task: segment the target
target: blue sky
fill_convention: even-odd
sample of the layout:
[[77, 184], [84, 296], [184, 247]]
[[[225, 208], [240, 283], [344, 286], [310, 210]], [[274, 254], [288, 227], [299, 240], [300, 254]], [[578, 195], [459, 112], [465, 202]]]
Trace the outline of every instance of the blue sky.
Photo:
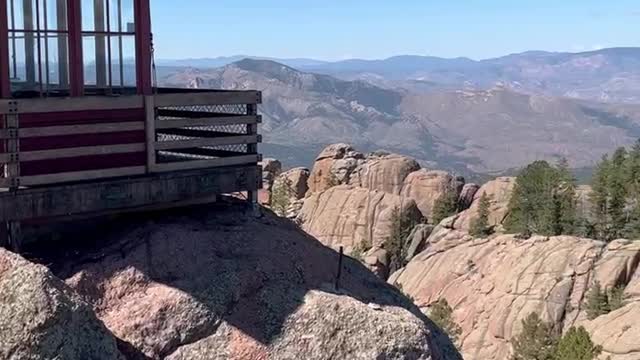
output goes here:
[[640, 0], [321, 0], [184, 0], [176, 1], [152, 0], [152, 8], [157, 58], [169, 59], [225, 56], [239, 54], [280, 57], [307, 57], [331, 60], [350, 58], [381, 58], [402, 54], [434, 55], [448, 57], [465, 56], [477, 59], [497, 56], [528, 50], [579, 51], [618, 46], [640, 46]]

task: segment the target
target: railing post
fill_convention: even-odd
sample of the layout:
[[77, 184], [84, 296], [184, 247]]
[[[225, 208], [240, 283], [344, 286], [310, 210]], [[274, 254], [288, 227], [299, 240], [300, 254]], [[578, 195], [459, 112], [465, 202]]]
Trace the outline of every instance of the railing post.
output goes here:
[[19, 152], [19, 130], [18, 105], [16, 101], [10, 101], [8, 112], [3, 119], [5, 120], [4, 127], [8, 135], [6, 141], [6, 153], [9, 157], [9, 161], [5, 166], [5, 178], [9, 180], [10, 184], [10, 191], [16, 191], [19, 187], [20, 175]]
[[156, 132], [156, 117], [155, 100], [153, 95], [148, 95], [144, 97], [145, 115], [146, 149], [147, 161], [146, 159], [147, 173], [151, 173], [155, 171], [156, 165], [156, 147], [155, 147], [157, 139]]
[[[258, 210], [258, 189], [254, 190], [247, 191], [247, 199], [250, 203], [250, 205], [254, 208], [254, 212]], [[255, 124], [247, 124], [247, 135], [256, 135], [258, 132], [258, 127], [257, 123]], [[252, 116], [257, 115], [257, 104], [247, 104], [247, 115]], [[252, 154], [257, 154], [258, 150], [257, 143], [252, 143], [247, 145], [247, 153]], [[252, 182], [257, 184], [257, 179], [252, 179], [256, 181]]]

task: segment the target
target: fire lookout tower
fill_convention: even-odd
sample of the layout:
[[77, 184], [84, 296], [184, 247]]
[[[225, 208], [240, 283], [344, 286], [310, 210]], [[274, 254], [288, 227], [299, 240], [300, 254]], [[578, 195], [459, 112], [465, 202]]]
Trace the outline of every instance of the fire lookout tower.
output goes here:
[[150, 5], [150, 0], [0, 0], [0, 247], [4, 243], [18, 250], [20, 243], [20, 222], [53, 219], [76, 215], [90, 215], [202, 199], [224, 193], [245, 192], [253, 203], [261, 183], [257, 145], [261, 140], [256, 130], [261, 119], [256, 108], [261, 101], [261, 92], [160, 88], [154, 85]]

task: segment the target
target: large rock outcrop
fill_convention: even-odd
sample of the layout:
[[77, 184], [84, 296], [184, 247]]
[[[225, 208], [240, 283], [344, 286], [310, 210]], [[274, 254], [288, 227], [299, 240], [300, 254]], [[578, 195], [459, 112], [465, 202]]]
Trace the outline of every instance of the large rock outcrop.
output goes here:
[[405, 198], [413, 199], [424, 216], [428, 219], [432, 218], [434, 204], [440, 197], [448, 191], [455, 191], [458, 197], [464, 185], [464, 179], [453, 177], [450, 173], [443, 171], [431, 171], [426, 169], [422, 169], [411, 173], [405, 178], [401, 194]]
[[[625, 334], [623, 330], [630, 331], [638, 326], [628, 326], [629, 321], [637, 316], [628, 307], [591, 322], [587, 321], [584, 309], [584, 297], [594, 282], [598, 281], [606, 287], [629, 284], [639, 274], [640, 242], [617, 240], [608, 245], [597, 241], [567, 236], [547, 237], [536, 236], [524, 241], [511, 235], [499, 235], [484, 239], [474, 239], [463, 231], [448, 228], [442, 224], [430, 237], [424, 251], [413, 259], [405, 268], [392, 275], [389, 281], [400, 286], [423, 309], [444, 297], [454, 309], [455, 320], [462, 327], [461, 348], [465, 359], [500, 360], [509, 358], [511, 351], [510, 340], [521, 331], [521, 321], [531, 312], [538, 312], [543, 319], [564, 330], [573, 325], [587, 325], [596, 340], [614, 360], [640, 359], [640, 338]], [[608, 322], [614, 321], [616, 314], [626, 317], [621, 326], [607, 328]], [[622, 344], [612, 342], [609, 337], [628, 342]]]
[[586, 329], [590, 334], [593, 342], [603, 347], [602, 359], [621, 360], [635, 360], [640, 359], [640, 302], [637, 298], [630, 303], [622, 308], [605, 315], [603, 315], [590, 322], [584, 324]]
[[347, 154], [354, 154], [353, 148], [347, 144], [340, 143], [330, 145], [323, 149], [316, 159], [313, 166], [308, 182], [308, 188], [310, 193], [323, 191], [334, 185], [348, 182], [350, 174], [357, 166], [359, 156], [347, 156]]
[[14, 254], [0, 248], [0, 359], [13, 360], [31, 359], [36, 360], [58, 359], [63, 360], [88, 359], [125, 359], [117, 347], [116, 340], [97, 317], [89, 305], [82, 301], [64, 282], [52, 275], [50, 271], [43, 266], [33, 264]]
[[416, 160], [405, 156], [381, 152], [377, 152], [367, 156], [365, 161], [355, 169], [351, 175], [349, 183], [358, 186], [373, 190], [378, 190], [392, 194], [399, 195], [403, 188], [405, 179], [413, 172], [419, 170], [420, 166]]
[[302, 232], [292, 223], [269, 214], [260, 219], [250, 218], [238, 209], [223, 209], [183, 211], [178, 215], [167, 215], [116, 227], [111, 233], [93, 234], [93, 240], [106, 245], [57, 261], [64, 265], [57, 273], [89, 303], [112, 332], [151, 359], [314, 359], [461, 359], [449, 341], [403, 294], [380, 280], [355, 260], [345, 257], [337, 290], [335, 286], [339, 254]]
[[310, 176], [310, 172], [307, 168], [299, 167], [285, 171], [281, 174], [275, 179], [274, 183], [274, 187], [281, 186], [287, 186], [291, 197], [291, 201], [303, 199], [308, 191], [308, 180]]
[[422, 217], [413, 200], [408, 200], [399, 196], [376, 190], [371, 190], [357, 186], [345, 185], [340, 185], [319, 193], [314, 194], [307, 198], [299, 215], [302, 223], [302, 228], [328, 246], [335, 248], [341, 246], [345, 247], [345, 252], [350, 253], [355, 248], [363, 244], [367, 247], [383, 247], [384, 242], [390, 236], [392, 213], [395, 207], [408, 217], [417, 221]]
[[497, 228], [503, 223], [508, 212], [508, 206], [515, 184], [516, 178], [512, 177], [500, 177], [484, 184], [479, 190], [475, 192], [474, 199], [470, 207], [466, 210], [460, 213], [455, 219], [453, 226], [456, 229], [468, 231], [471, 223], [472, 219], [478, 216], [479, 205], [479, 201], [483, 193], [487, 195], [490, 203], [489, 224]]

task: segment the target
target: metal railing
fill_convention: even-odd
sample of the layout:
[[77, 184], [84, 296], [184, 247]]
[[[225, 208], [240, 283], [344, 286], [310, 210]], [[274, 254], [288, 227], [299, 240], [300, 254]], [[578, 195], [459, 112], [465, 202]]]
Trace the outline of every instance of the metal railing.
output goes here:
[[[0, 154], [0, 187], [15, 190], [25, 187], [110, 178], [133, 176], [155, 173], [258, 163], [261, 159], [256, 146], [262, 140], [257, 130], [262, 118], [257, 114], [257, 106], [262, 100], [258, 91], [229, 91], [187, 92], [179, 91], [146, 96], [123, 96], [117, 97], [95, 96], [76, 98], [64, 98], [0, 100], [0, 140], [3, 146]], [[21, 173], [21, 164], [36, 161], [71, 159], [84, 156], [116, 155], [129, 153], [146, 153], [146, 163], [134, 166], [113, 167], [81, 171], [41, 173], [27, 176]], [[26, 114], [51, 114], [51, 116], [63, 116], [71, 112], [89, 113], [93, 111], [120, 110], [143, 110], [144, 114], [139, 121], [106, 122], [38, 127], [20, 127], [20, 118]], [[79, 136], [99, 134], [106, 137], [118, 132], [128, 132], [146, 133], [144, 142], [41, 149], [34, 151], [21, 151], [20, 144], [27, 139], [75, 135]]]

